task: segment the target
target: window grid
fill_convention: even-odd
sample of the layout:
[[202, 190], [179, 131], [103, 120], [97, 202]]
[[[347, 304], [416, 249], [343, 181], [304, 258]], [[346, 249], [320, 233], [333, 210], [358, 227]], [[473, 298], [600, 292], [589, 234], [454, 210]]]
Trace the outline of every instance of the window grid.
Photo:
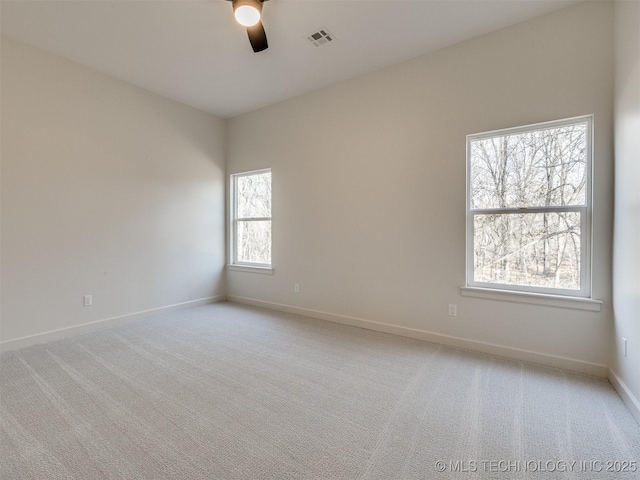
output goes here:
[[[253, 171], [240, 173], [231, 175], [231, 225], [230, 252], [231, 264], [235, 265], [253, 267], [271, 267], [271, 232], [270, 225], [272, 220], [270, 203], [271, 199], [270, 182], [271, 184], [271, 169], [264, 169]], [[239, 182], [242, 178], [263, 175], [269, 174], [269, 216], [255, 216], [239, 215]], [[268, 241], [268, 261], [249, 261], [241, 259], [239, 253], [238, 243], [241, 238], [239, 231], [244, 230], [243, 225], [257, 224], [258, 222], [269, 223], [268, 234], [268, 238], [264, 239]]]
[[[591, 297], [591, 202], [593, 117], [589, 115], [556, 121], [471, 135], [467, 135], [467, 251], [466, 286], [501, 290], [548, 294], [566, 296]], [[585, 168], [584, 201], [574, 205], [541, 205], [521, 207], [510, 207], [473, 208], [472, 201], [473, 188], [471, 175], [472, 169], [472, 142], [532, 132], [541, 132], [556, 128], [566, 127], [586, 124], [584, 146]], [[562, 288], [490, 281], [476, 280], [476, 220], [482, 216], [493, 215], [496, 222], [518, 215], [522, 218], [536, 214], [543, 215], [545, 227], [548, 215], [565, 216], [565, 220], [572, 213], [579, 215], [579, 232], [580, 238], [579, 247], [579, 288]], [[568, 228], [569, 236], [573, 238], [573, 232]], [[545, 239], [550, 235], [546, 229]], [[557, 263], [556, 271], [560, 268]]]

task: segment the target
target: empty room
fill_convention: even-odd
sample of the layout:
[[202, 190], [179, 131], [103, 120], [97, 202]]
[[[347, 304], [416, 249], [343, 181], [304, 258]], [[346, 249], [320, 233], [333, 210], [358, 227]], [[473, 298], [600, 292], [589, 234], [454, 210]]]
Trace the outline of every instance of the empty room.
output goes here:
[[640, 0], [0, 0], [0, 479], [358, 479], [640, 479]]

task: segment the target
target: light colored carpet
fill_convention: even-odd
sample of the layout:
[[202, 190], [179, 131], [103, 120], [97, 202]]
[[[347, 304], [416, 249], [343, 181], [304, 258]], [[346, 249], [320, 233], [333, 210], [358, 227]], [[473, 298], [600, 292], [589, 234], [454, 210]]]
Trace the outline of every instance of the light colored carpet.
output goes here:
[[0, 475], [2, 479], [296, 479], [563, 478], [640, 478], [639, 472], [619, 473], [625, 462], [640, 462], [640, 428], [607, 381], [395, 336], [227, 303], [198, 307], [31, 348], [0, 355], [1, 420]]

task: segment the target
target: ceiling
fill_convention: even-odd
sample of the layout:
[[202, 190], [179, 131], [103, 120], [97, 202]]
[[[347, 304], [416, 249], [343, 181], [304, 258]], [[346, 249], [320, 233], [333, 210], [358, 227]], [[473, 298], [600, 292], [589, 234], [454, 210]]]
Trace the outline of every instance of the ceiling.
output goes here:
[[[3, 0], [0, 4], [1, 32], [6, 35], [96, 69], [151, 91], [224, 118], [228, 118], [299, 95], [442, 48], [455, 43], [568, 6], [578, 0], [271, 0], [264, 4], [263, 23], [269, 40], [269, 50], [253, 54], [244, 29], [234, 21], [231, 3], [224, 0], [104, 0], [62, 1]], [[323, 27], [330, 31], [336, 40], [320, 47], [312, 46], [305, 37]]]

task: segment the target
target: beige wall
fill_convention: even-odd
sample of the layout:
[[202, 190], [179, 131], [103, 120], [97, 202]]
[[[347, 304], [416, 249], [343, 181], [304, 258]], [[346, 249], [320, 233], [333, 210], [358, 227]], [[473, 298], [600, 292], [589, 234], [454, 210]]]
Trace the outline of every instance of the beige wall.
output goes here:
[[[228, 127], [228, 174], [271, 166], [273, 170], [273, 276], [228, 271], [229, 295], [378, 322], [597, 364], [603, 368], [608, 363], [612, 310], [611, 293], [613, 36], [613, 5], [608, 2], [586, 2], [464, 43], [230, 120]], [[601, 313], [461, 297], [458, 289], [465, 281], [465, 135], [472, 133], [582, 115], [595, 114], [595, 155], [593, 296], [604, 301]], [[458, 304], [458, 317], [447, 317], [447, 304]], [[293, 293], [293, 283], [300, 283], [300, 294]]]
[[[1, 190], [1, 254], [2, 296], [0, 334], [3, 342], [23, 337], [212, 296], [224, 293], [224, 122], [209, 115], [158, 96], [88, 68], [25, 45], [3, 36], [1, 44], [2, 165]], [[93, 294], [94, 307], [82, 307], [84, 294]]]
[[[640, 343], [640, 136], [640, 1], [617, 1], [615, 7], [616, 55], [615, 116], [615, 163], [616, 167], [615, 184], [614, 273], [613, 277], [615, 326], [612, 341], [612, 351], [611, 368], [627, 386], [636, 403], [634, 412], [640, 423]], [[624, 336], [628, 341], [628, 354], [625, 358], [622, 340]]]

